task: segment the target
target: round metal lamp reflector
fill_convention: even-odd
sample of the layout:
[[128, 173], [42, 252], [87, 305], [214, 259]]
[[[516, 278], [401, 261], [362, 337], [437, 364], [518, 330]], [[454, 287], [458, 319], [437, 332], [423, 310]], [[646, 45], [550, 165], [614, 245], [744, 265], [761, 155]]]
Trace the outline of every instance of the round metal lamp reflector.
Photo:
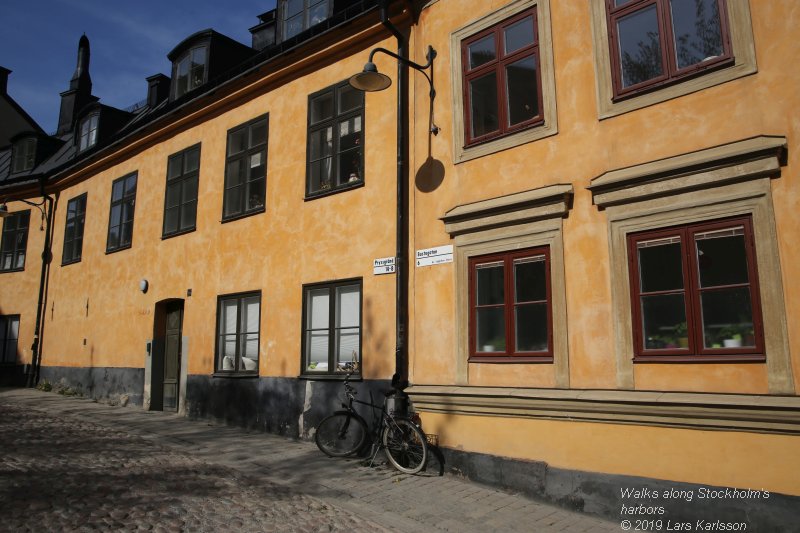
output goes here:
[[360, 73], [353, 75], [349, 80], [350, 85], [355, 89], [369, 92], [380, 91], [388, 88], [391, 84], [391, 79], [378, 71], [374, 63], [370, 62], [365, 64], [364, 70]]

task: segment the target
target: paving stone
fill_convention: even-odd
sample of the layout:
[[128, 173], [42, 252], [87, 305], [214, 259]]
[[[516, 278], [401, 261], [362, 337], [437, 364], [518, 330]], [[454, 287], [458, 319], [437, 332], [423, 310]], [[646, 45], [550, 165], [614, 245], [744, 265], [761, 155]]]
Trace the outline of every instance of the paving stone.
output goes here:
[[4, 505], [4, 520], [0, 528], [15, 531], [148, 531], [168, 533], [183, 531], [353, 532], [506, 531], [538, 531], [546, 529], [615, 531], [618, 525], [477, 485], [457, 477], [433, 475], [427, 471], [416, 477], [394, 471], [379, 455], [373, 466], [364, 466], [360, 459], [336, 460], [323, 456], [313, 444], [196, 421], [167, 413], [147, 412], [135, 407], [112, 406], [24, 389], [0, 389], [0, 500]]

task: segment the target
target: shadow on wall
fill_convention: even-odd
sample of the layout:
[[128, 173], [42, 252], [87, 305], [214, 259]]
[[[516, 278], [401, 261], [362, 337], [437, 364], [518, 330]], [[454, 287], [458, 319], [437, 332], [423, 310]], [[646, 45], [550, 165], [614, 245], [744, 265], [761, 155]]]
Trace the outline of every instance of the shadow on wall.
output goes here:
[[444, 179], [445, 171], [443, 163], [429, 155], [426, 160], [417, 171], [415, 178], [415, 183], [418, 190], [424, 193], [429, 193], [435, 191], [442, 183]]

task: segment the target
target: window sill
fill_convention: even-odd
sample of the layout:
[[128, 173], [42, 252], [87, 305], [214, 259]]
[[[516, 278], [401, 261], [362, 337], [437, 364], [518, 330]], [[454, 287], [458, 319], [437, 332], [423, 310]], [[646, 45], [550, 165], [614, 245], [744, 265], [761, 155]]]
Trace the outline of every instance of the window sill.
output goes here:
[[632, 361], [636, 364], [643, 363], [675, 363], [682, 364], [705, 363], [764, 363], [766, 359], [765, 355], [753, 354], [745, 354], [741, 355], [727, 354], [725, 355], [645, 355], [634, 357]]
[[245, 213], [232, 216], [225, 218], [224, 216], [219, 223], [223, 224], [256, 215], [266, 212], [266, 207], [264, 206], [262, 207]]
[[358, 182], [348, 183], [337, 188], [314, 192], [315, 193], [307, 193], [303, 201], [308, 201], [337, 194], [343, 192], [359, 188], [364, 186], [364, 180], [358, 180]]
[[238, 379], [259, 378], [259, 374], [256, 372], [214, 372], [212, 375], [213, 378], [229, 378]]
[[191, 226], [193, 227], [167, 234], [162, 234], [161, 241], [176, 237], [196, 231], [196, 226]]
[[7, 273], [21, 272], [24, 271], [24, 267], [21, 268], [0, 270], [0, 274]]
[[553, 363], [554, 359], [552, 355], [545, 356], [501, 355], [497, 356], [483, 355], [478, 355], [469, 357], [469, 363], [509, 364], [519, 363], [532, 364], [541, 363], [546, 364]]
[[79, 258], [67, 261], [62, 261], [61, 265], [62, 267], [67, 266], [73, 264], [79, 263], [81, 262], [81, 258], [79, 256]]
[[132, 243], [127, 245], [112, 249], [107, 249], [105, 253], [107, 255], [111, 254], [125, 250], [132, 248]]
[[[297, 379], [305, 380], [322, 381], [343, 381], [347, 378], [347, 374], [336, 375], [332, 374], [300, 374]], [[350, 376], [350, 381], [355, 382], [359, 382], [363, 381], [363, 377], [360, 375], [354, 375], [356, 374]]]

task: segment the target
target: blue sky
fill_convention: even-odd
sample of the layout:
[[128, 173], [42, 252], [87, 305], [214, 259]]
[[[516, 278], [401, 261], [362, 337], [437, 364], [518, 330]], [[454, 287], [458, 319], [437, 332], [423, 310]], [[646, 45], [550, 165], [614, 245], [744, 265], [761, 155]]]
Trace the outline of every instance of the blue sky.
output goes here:
[[56, 128], [60, 102], [59, 93], [67, 89], [76, 65], [78, 40], [84, 32], [89, 37], [91, 49], [90, 72], [93, 84], [93, 93], [103, 104], [124, 108], [146, 98], [147, 85], [145, 78], [157, 73], [171, 74], [166, 54], [183, 39], [195, 32], [210, 27], [247, 45], [251, 44], [249, 28], [258, 23], [257, 15], [274, 8], [276, 0], [140, 0], [136, 2], [113, 0], [0, 0], [0, 65], [11, 70], [7, 91], [46, 131], [51, 132]]

